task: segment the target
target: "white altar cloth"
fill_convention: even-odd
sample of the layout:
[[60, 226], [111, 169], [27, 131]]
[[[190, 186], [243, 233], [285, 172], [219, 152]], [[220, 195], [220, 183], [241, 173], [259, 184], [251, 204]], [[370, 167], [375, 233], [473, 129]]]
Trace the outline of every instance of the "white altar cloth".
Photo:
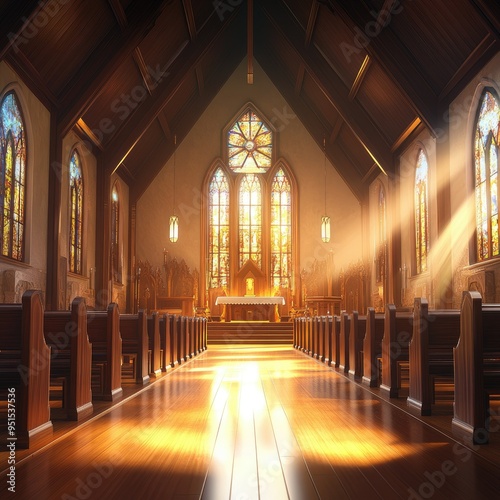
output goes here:
[[256, 305], [262, 304], [263, 305], [273, 305], [271, 304], [285, 305], [285, 301], [284, 297], [276, 296], [268, 297], [246, 296], [218, 296], [215, 303], [217, 305], [222, 305], [226, 304], [233, 305], [243, 305], [247, 304]]

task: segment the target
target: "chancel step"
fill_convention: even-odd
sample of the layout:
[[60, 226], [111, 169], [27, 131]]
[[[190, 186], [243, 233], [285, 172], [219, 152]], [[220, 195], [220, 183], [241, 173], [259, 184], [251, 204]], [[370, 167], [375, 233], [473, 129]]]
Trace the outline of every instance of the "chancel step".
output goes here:
[[261, 322], [251, 321], [249, 322], [209, 322], [207, 325], [207, 344], [274, 344], [291, 345], [293, 342], [293, 322]]

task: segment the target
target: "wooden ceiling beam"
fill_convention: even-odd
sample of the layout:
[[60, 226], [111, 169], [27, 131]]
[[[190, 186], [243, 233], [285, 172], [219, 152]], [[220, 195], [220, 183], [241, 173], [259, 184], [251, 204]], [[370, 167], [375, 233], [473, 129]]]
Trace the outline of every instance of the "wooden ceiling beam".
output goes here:
[[471, 0], [471, 4], [475, 7], [477, 11], [480, 15], [483, 22], [487, 27], [493, 36], [500, 42], [500, 4], [497, 2], [493, 2], [489, 0]]
[[[283, 72], [279, 70], [279, 65], [273, 60], [269, 54], [264, 54], [259, 57], [259, 62], [264, 70], [275, 84], [296, 115], [316, 142], [319, 148], [323, 151], [323, 138], [331, 136], [332, 131], [328, 125], [321, 121], [308, 104], [301, 98], [296, 96], [294, 84], [287, 79]], [[358, 169], [348, 158], [343, 150], [338, 144], [327, 141], [326, 146], [326, 155], [330, 162], [358, 200], [361, 200], [364, 196], [365, 188], [362, 183], [362, 178], [358, 173]]]
[[500, 48], [500, 42], [489, 32], [478, 46], [472, 52], [452, 77], [439, 95], [439, 100], [441, 109], [445, 109], [462, 91], [469, 83], [471, 79], [475, 77], [491, 58], [499, 52]]
[[254, 32], [254, 25], [253, 0], [247, 0], [247, 84], [253, 84], [254, 73], [253, 68], [253, 54]]
[[167, 141], [171, 141], [172, 134], [168, 121], [163, 112], [159, 114], [157, 118], [159, 122], [160, 126]]
[[[208, 106], [223, 86], [227, 80], [241, 62], [244, 56], [244, 49], [240, 52], [236, 51], [232, 51], [229, 59], [221, 70], [218, 71], [218, 79], [212, 78], [206, 82], [204, 93], [193, 100], [178, 113], [171, 121], [175, 123], [175, 133], [177, 137], [177, 144], [179, 144], [189, 132], [197, 121], [199, 117]], [[144, 168], [135, 168], [136, 178], [134, 182], [131, 186], [131, 200], [136, 201], [139, 199], [172, 155], [174, 150], [171, 134], [167, 141], [161, 141], [152, 149], [151, 153], [144, 161]], [[158, 117], [159, 119], [165, 114], [161, 113]], [[182, 168], [182, 165], [178, 166], [178, 168]], [[121, 164], [119, 170], [121, 173]]]
[[129, 20], [123, 31], [118, 27], [110, 32], [89, 58], [80, 66], [78, 71], [66, 85], [63, 94], [59, 96], [63, 113], [59, 125], [59, 131], [64, 136], [92, 104], [108, 80], [116, 70], [132, 53], [151, 29], [165, 6], [169, 0], [155, 0], [147, 10], [138, 2], [132, 3], [132, 10], [126, 13]]
[[27, 58], [23, 52], [18, 49], [17, 52], [11, 51], [7, 52], [5, 59], [14, 70], [21, 77], [23, 82], [28, 86], [35, 96], [49, 109], [57, 109], [59, 105], [59, 102], [57, 98], [48, 87], [45, 80], [41, 76], [38, 71]]
[[123, 125], [108, 142], [105, 163], [111, 171], [115, 170], [126, 157], [133, 147], [172, 98], [178, 89], [183, 86], [186, 79], [191, 77], [195, 67], [221, 36], [227, 37], [228, 45], [234, 42], [241, 34], [241, 27], [244, 23], [243, 9], [236, 8], [228, 16], [223, 24], [217, 16], [212, 16], [199, 33], [195, 42], [189, 43], [183, 51], [181, 56], [175, 59], [164, 78], [159, 81], [154, 95], [144, 100], [128, 118]]
[[195, 40], [197, 35], [197, 31], [196, 26], [194, 13], [192, 5], [192, 0], [183, 0], [183, 4], [186, 20], [191, 42]]
[[203, 95], [204, 91], [204, 78], [203, 71], [200, 65], [198, 64], [195, 69], [197, 82], [199, 95]]
[[295, 87], [294, 91], [296, 96], [299, 96], [301, 92], [304, 78], [305, 74], [305, 68], [303, 64], [300, 64], [298, 70], [296, 79], [295, 83]]
[[[378, 14], [378, 21], [374, 20], [373, 13], [364, 2], [354, 2], [350, 0], [337, 0], [335, 4], [336, 13], [342, 18], [348, 27], [356, 27], [358, 31], [353, 35], [353, 39], [346, 42], [342, 49], [347, 56], [350, 51], [356, 51], [360, 50], [359, 44], [379, 63], [406, 98], [409, 104], [415, 112], [433, 132], [436, 128], [437, 94], [425, 77], [421, 69], [405, 48], [401, 41], [387, 25], [389, 23], [397, 23], [397, 13], [394, 9], [394, 5], [399, 5], [398, 9], [405, 9], [404, 5], [400, 3], [387, 2], [383, 4], [391, 10], [381, 9]], [[376, 32], [376, 36], [371, 36], [371, 30], [366, 33], [367, 27], [371, 27], [376, 23], [372, 31]]]
[[306, 50], [302, 43], [304, 31], [293, 17], [276, 2], [268, 2], [259, 5], [273, 30], [279, 34], [295, 53], [315, 83], [350, 128], [363, 146], [370, 154], [375, 162], [384, 170], [391, 169], [393, 164], [392, 155], [386, 138], [359, 102], [349, 100], [349, 89], [327, 62], [316, 47], [312, 45]]
[[361, 86], [370, 66], [371, 62], [370, 56], [366, 55], [354, 81], [349, 92], [349, 99], [352, 100], [355, 98]]
[[319, 8], [319, 4], [317, 0], [313, 0], [311, 5], [311, 9], [309, 15], [308, 22], [306, 30], [305, 39], [305, 47], [307, 48], [310, 44], [312, 40], [315, 26]]

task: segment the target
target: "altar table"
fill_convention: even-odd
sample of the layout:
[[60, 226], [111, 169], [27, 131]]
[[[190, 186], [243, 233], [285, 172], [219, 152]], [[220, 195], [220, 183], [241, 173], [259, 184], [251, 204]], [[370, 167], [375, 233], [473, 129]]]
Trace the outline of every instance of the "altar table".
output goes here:
[[280, 321], [278, 309], [278, 305], [284, 305], [285, 301], [284, 297], [275, 296], [269, 297], [245, 296], [234, 297], [224, 296], [219, 296], [216, 300], [216, 305], [223, 305], [223, 311], [221, 317], [221, 321], [269, 321], [271, 322]]

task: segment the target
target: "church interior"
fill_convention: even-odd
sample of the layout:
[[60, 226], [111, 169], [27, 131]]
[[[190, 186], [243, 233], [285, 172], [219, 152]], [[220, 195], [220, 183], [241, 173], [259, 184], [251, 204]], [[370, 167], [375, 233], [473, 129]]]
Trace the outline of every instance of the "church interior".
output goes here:
[[5, 0], [0, 7], [0, 379], [1, 492], [17, 492], [20, 498], [122, 498], [129, 492], [140, 498], [218, 499], [407, 498], [494, 498], [500, 490], [500, 266], [498, 180], [500, 129], [500, 3], [489, 0], [81, 0]]

